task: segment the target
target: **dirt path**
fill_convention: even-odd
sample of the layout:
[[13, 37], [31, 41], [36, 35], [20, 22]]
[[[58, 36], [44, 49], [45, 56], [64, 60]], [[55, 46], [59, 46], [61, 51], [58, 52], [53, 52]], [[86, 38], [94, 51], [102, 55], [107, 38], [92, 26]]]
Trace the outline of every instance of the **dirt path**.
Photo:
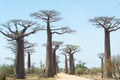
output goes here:
[[57, 73], [58, 79], [55, 80], [91, 80], [89, 79], [80, 77], [72, 75], [68, 75], [63, 73], [59, 73], [58, 75]]

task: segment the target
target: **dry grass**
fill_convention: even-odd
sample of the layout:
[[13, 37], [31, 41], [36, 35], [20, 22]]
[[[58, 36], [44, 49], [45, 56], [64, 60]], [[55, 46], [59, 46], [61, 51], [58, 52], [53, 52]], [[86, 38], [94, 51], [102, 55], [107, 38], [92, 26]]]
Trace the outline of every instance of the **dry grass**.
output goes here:
[[51, 78], [41, 78], [37, 75], [29, 75], [28, 77], [27, 75], [25, 79], [17, 79], [9, 77], [8, 76], [6, 80], [55, 80], [56, 78], [57, 77]]
[[81, 75], [81, 77], [85, 77], [92, 80], [116, 80], [114, 79], [105, 79], [101, 78], [100, 74], [97, 74], [93, 75]]

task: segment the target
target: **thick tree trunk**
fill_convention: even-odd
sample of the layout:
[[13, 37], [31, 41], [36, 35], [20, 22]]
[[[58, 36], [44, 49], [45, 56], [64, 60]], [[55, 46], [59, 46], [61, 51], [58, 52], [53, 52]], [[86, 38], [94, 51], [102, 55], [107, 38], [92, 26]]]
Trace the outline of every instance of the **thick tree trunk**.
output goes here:
[[31, 62], [30, 53], [28, 51], [28, 69], [32, 68], [31, 67]]
[[109, 31], [105, 29], [105, 45], [104, 49], [105, 47], [104, 52], [104, 78], [111, 78], [112, 76], [111, 67], [110, 62], [111, 64], [111, 58], [110, 45], [110, 32]]
[[17, 48], [16, 52], [17, 50], [16, 55], [16, 78], [20, 79], [24, 79], [25, 78], [25, 74], [24, 63], [24, 41], [22, 37], [18, 37], [17, 41], [16, 39], [17, 44]]
[[68, 73], [68, 64], [67, 59], [67, 55], [65, 55], [65, 73]]
[[56, 62], [57, 64], [56, 59], [56, 49], [54, 47], [52, 51], [53, 57], [53, 72], [55, 76], [57, 73], [57, 69], [56, 66], [57, 68]]
[[70, 74], [74, 75], [75, 73], [74, 65], [74, 61], [73, 54], [69, 54], [70, 56], [70, 64], [69, 62], [70, 66], [69, 65], [70, 68]]
[[59, 73], [59, 66], [57, 60], [56, 63], [56, 72]]
[[101, 75], [102, 73], [101, 78], [103, 78], [103, 58], [101, 58]]
[[52, 36], [50, 28], [50, 24], [51, 23], [47, 22], [47, 41], [46, 54], [46, 63], [45, 76], [48, 77], [54, 77], [52, 63], [53, 65], [52, 61], [53, 57], [52, 59]]

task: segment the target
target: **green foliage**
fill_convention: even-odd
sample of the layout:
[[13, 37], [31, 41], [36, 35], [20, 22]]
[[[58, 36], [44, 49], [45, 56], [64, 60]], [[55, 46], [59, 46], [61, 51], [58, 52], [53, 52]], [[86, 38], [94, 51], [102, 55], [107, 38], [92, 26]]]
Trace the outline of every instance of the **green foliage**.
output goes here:
[[79, 67], [75, 69], [75, 74], [79, 75], [84, 74], [84, 70], [81, 68]]
[[4, 71], [0, 71], [0, 80], [6, 80], [6, 72]]
[[59, 71], [57, 72], [64, 72], [64, 69], [63, 68], [59, 68]]
[[43, 74], [44, 72], [44, 68], [40, 68], [34, 67], [35, 68], [31, 68], [25, 71], [28, 73], [37, 74]]
[[79, 52], [80, 50], [80, 46], [68, 44], [64, 46], [66, 47], [61, 50], [65, 53], [69, 53], [74, 54], [75, 52]]
[[76, 64], [76, 68], [80, 68], [84, 70], [85, 70], [89, 69], [85, 66], [81, 64]]
[[90, 73], [92, 74], [96, 74], [101, 72], [101, 68], [98, 68], [94, 67], [90, 69]]
[[7, 76], [13, 75], [14, 73], [14, 67], [11, 65], [12, 66], [8, 65], [2, 65], [0, 68], [0, 73], [2, 73], [6, 75]]
[[75, 74], [80, 75], [85, 73], [88, 69], [87, 67], [81, 64], [76, 64], [75, 70]]

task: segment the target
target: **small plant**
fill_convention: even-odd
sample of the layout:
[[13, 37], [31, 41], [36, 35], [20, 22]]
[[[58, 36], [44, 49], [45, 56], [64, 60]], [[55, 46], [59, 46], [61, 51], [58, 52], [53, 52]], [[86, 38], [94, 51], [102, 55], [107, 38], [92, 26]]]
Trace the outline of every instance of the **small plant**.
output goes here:
[[1, 72], [0, 70], [0, 80], [6, 80], [6, 71], [2, 70]]
[[80, 68], [78, 68], [75, 70], [75, 74], [80, 75], [84, 73], [84, 70]]
[[10, 65], [2, 65], [0, 68], [0, 72], [6, 73], [6, 76], [10, 76], [14, 74], [14, 67]]

